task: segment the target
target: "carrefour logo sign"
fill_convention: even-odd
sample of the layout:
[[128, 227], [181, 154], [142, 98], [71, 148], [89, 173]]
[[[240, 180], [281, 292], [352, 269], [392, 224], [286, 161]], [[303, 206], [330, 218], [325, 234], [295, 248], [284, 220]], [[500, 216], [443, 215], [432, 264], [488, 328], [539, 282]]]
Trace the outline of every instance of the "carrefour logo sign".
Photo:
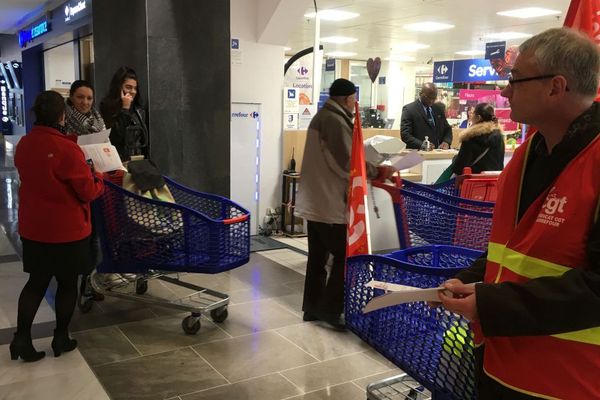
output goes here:
[[438, 67], [437, 68], [436, 70], [439, 74], [444, 75], [448, 72], [449, 69], [446, 64], [443, 64]]

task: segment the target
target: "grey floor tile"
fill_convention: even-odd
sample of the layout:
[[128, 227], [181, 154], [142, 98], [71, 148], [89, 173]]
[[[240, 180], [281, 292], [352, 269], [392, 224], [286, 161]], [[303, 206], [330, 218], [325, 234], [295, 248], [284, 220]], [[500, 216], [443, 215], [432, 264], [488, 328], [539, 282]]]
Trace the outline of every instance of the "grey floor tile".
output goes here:
[[90, 366], [114, 362], [132, 358], [140, 356], [140, 354], [132, 345], [122, 332], [116, 326], [107, 327], [89, 330], [73, 334], [72, 336], [79, 341], [78, 348]]
[[74, 332], [110, 326], [153, 318], [157, 316], [148, 308], [133, 309], [121, 311], [114, 311], [107, 313], [100, 311], [96, 307], [86, 314], [82, 314], [76, 311], [76, 312], [70, 325], [70, 330]]
[[303, 297], [302, 293], [297, 292], [283, 296], [277, 297], [272, 298], [272, 302], [273, 301], [285, 309], [300, 317], [301, 317], [303, 313], [302, 311]]
[[366, 391], [360, 389], [351, 383], [346, 383], [344, 384], [338, 385], [315, 391], [302, 395], [294, 397], [287, 400], [364, 400], [366, 396]]
[[226, 399], [245, 400], [278, 400], [290, 397], [302, 392], [278, 373], [269, 375], [236, 383], [215, 388], [189, 395], [181, 396], [181, 400], [222, 400]]
[[220, 329], [212, 322], [205, 318], [201, 318], [201, 327], [197, 334], [193, 335], [186, 334], [181, 327], [182, 320], [189, 314], [176, 314], [178, 315], [151, 319], [120, 325], [120, 329], [142, 354], [153, 354], [183, 347], [231, 337], [226, 333]]
[[303, 293], [304, 289], [305, 279], [300, 279], [292, 281], [288, 282], [286, 282], [283, 284], [293, 290]]
[[302, 351], [274, 332], [264, 332], [256, 334], [195, 346], [194, 349], [216, 369], [229, 380], [233, 382], [260, 376], [286, 369], [309, 364], [318, 361], [313, 357]]
[[389, 378], [399, 376], [405, 373], [401, 370], [396, 368], [392, 370], [377, 374], [369, 376], [354, 381], [352, 382], [360, 388], [366, 389], [369, 384], [383, 380]]
[[95, 373], [113, 400], [161, 400], [177, 396], [186, 393], [190, 393], [228, 383], [223, 377], [216, 372], [190, 348], [185, 348], [177, 350], [101, 366], [95, 368]]
[[289, 282], [303, 279], [302, 275], [258, 254], [253, 253], [250, 262], [242, 267], [230, 271], [231, 276], [241, 281], [251, 284], [251, 287], [260, 289], [265, 286], [277, 285], [285, 282]]
[[251, 288], [239, 291], [230, 292], [230, 304], [237, 304], [264, 299], [275, 298], [295, 294], [295, 292], [288, 287], [282, 284], [278, 284], [276, 285], [264, 286], [260, 288]]
[[369, 348], [365, 353], [367, 356], [384, 365], [388, 367], [388, 369], [394, 369], [398, 367], [392, 362], [375, 350], [369, 346]]
[[300, 317], [283, 308], [271, 299], [257, 301], [235, 305], [229, 305], [228, 310], [229, 315], [228, 319], [219, 325], [223, 329], [232, 336], [239, 336], [267, 330], [274, 329], [297, 324], [302, 322]]
[[281, 372], [282, 374], [296, 385], [306, 392], [317, 390], [330, 386], [358, 379], [376, 373], [383, 372], [389, 369], [380, 363], [373, 360], [361, 353], [334, 359]]
[[352, 333], [348, 331], [342, 332], [327, 328], [316, 323], [304, 323], [299, 325], [278, 329], [277, 332], [316, 358], [322, 361], [350, 354], [368, 350], [370, 347], [360, 339]]

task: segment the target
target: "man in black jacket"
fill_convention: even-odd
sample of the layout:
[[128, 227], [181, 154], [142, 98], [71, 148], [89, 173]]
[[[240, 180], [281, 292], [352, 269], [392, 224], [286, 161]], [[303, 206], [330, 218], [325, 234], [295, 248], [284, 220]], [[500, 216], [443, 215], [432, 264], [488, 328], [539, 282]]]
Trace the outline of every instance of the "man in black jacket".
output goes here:
[[409, 149], [421, 149], [423, 142], [427, 136], [432, 148], [448, 149], [452, 141], [452, 130], [447, 121], [444, 111], [435, 103], [437, 96], [437, 90], [433, 83], [425, 83], [422, 87], [419, 94], [419, 99], [403, 107], [401, 119], [401, 137]]

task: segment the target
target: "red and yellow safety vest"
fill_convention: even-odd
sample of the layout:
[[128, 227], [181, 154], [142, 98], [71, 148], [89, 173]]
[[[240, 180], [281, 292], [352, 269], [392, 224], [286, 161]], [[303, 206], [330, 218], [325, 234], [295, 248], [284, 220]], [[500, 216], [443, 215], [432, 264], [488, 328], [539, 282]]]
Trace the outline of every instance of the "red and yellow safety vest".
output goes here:
[[[548, 189], [535, 200], [517, 224], [520, 197], [524, 173], [532, 141], [531, 139], [517, 150], [499, 180], [499, 191], [492, 224], [484, 283], [514, 282], [523, 283], [534, 278], [550, 276], [560, 276], [571, 268], [588, 268], [586, 249], [591, 228], [599, 213], [600, 181], [600, 134], [570, 162]], [[485, 373], [505, 386], [517, 391], [547, 399], [600, 399], [600, 326], [588, 329], [546, 336], [485, 337], [484, 368]], [[473, 323], [473, 329], [476, 335], [476, 345], [482, 344], [483, 340], [479, 323]]]

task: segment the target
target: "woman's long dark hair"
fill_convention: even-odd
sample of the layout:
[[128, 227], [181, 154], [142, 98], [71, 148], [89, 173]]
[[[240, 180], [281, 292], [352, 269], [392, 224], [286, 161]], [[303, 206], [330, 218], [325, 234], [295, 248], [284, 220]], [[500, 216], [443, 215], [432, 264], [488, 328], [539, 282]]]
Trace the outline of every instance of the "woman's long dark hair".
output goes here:
[[133, 100], [131, 105], [132, 109], [141, 107], [140, 92], [140, 85], [135, 70], [126, 66], [121, 66], [114, 74], [111, 80], [108, 93], [101, 102], [100, 107], [101, 114], [105, 122], [107, 127], [112, 127], [114, 118], [122, 108], [121, 96], [123, 83], [128, 79], [132, 79], [136, 81], [137, 85], [136, 95]]
[[474, 115], [481, 117], [479, 123], [484, 122], [497, 122], [497, 117], [496, 119], [494, 107], [488, 103], [480, 103], [475, 106]]

